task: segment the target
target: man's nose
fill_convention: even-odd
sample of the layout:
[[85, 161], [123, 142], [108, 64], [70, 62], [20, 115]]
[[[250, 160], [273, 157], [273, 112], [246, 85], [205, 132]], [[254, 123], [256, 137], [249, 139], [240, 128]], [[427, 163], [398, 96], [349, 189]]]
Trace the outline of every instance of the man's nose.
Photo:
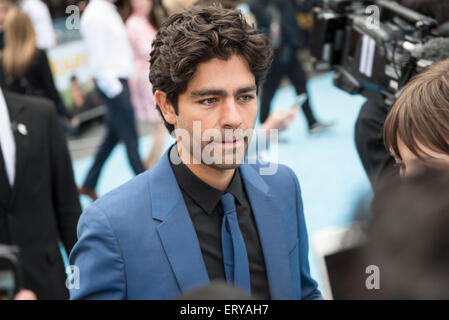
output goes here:
[[239, 128], [242, 123], [242, 118], [238, 104], [236, 103], [234, 99], [227, 99], [223, 105], [222, 108], [221, 112], [220, 117], [221, 126], [225, 128]]

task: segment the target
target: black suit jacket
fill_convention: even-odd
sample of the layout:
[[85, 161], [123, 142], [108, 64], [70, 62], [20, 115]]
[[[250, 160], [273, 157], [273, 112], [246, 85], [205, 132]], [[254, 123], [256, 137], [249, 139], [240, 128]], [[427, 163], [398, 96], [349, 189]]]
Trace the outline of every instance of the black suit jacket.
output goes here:
[[16, 146], [16, 170], [14, 186], [11, 188], [8, 182], [2, 152], [0, 152], [0, 243], [19, 245], [21, 252], [21, 265], [23, 273], [23, 287], [34, 291], [40, 299], [61, 299], [69, 297], [65, 285], [65, 272], [58, 245], [59, 238], [69, 253], [76, 241], [76, 227], [81, 211], [78, 194], [74, 180], [71, 159], [67, 148], [66, 141], [53, 104], [47, 99], [23, 96], [3, 91], [13, 127], [22, 124], [26, 126], [26, 135], [14, 129], [14, 135]]
[[395, 160], [387, 150], [384, 143], [383, 136], [383, 129], [384, 123], [389, 111], [383, 104], [378, 101], [378, 98], [372, 97], [367, 100], [361, 109], [355, 127], [355, 139], [357, 151], [363, 166], [371, 183], [373, 190], [375, 191], [383, 179], [391, 179], [399, 177], [399, 171], [395, 164]]

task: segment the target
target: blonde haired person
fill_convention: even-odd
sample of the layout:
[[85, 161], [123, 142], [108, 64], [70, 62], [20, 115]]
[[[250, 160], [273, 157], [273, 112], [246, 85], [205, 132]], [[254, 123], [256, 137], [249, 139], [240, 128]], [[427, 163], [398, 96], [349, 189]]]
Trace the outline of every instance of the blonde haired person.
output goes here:
[[421, 166], [449, 165], [449, 59], [437, 63], [431, 66], [425, 71], [414, 78], [405, 88], [389, 113], [384, 125], [384, 138], [386, 147], [392, 154], [401, 170], [401, 175], [408, 175]]
[[0, 74], [0, 85], [4, 88], [16, 93], [43, 97], [48, 98], [53, 101], [57, 108], [59, 115], [68, 118], [72, 118], [72, 114], [66, 109], [55, 86], [53, 77], [45, 51], [37, 48], [36, 34], [30, 19], [26, 13], [19, 8], [13, 7], [8, 10], [3, 24], [4, 30], [4, 42], [5, 46], [1, 53]]

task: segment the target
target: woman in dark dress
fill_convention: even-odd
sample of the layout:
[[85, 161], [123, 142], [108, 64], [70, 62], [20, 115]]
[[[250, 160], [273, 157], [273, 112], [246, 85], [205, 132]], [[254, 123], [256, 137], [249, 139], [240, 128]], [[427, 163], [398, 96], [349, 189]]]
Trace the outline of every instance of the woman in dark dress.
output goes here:
[[11, 8], [6, 15], [4, 23], [4, 48], [1, 53], [0, 74], [0, 85], [4, 88], [17, 93], [48, 98], [53, 101], [57, 108], [58, 114], [65, 119], [72, 119], [73, 115], [67, 110], [55, 86], [53, 76], [49, 64], [46, 52], [37, 48], [36, 43], [36, 35], [30, 19], [26, 13], [17, 8]]

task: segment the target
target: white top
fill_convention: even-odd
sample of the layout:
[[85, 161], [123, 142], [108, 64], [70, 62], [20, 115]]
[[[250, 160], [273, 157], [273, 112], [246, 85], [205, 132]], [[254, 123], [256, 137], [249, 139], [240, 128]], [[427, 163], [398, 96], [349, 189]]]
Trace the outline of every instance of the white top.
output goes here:
[[1, 148], [5, 164], [6, 171], [9, 182], [12, 187], [14, 185], [15, 173], [16, 147], [11, 124], [9, 114], [2, 90], [0, 88], [0, 148]]
[[25, 0], [20, 4], [23, 11], [27, 13], [31, 20], [33, 24], [36, 33], [37, 39], [37, 47], [41, 49], [46, 50], [55, 46], [56, 44], [56, 35], [53, 27], [52, 20], [49, 10], [45, 3], [40, 0]]
[[85, 42], [89, 56], [89, 64], [95, 78], [99, 87], [109, 98], [113, 98], [121, 93], [123, 88], [119, 78], [127, 79], [132, 75], [133, 69], [133, 53], [127, 35], [126, 28], [115, 6], [111, 3], [105, 0], [90, 0], [81, 18], [81, 33]]

